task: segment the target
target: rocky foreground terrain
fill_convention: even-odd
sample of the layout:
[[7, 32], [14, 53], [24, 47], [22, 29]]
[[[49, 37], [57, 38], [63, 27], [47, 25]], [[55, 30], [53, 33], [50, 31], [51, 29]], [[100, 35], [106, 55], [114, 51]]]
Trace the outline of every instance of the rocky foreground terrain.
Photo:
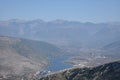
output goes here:
[[87, 67], [81, 68], [77, 67], [69, 69], [61, 70], [63, 71], [54, 72], [54, 73], [52, 72], [48, 74], [46, 74], [42, 76], [41, 77], [41, 78], [36, 77], [34, 74], [35, 73], [31, 73], [26, 75], [16, 75], [10, 74], [12, 75], [8, 74], [10, 75], [1, 75], [0, 73], [0, 80], [120, 80], [120, 61], [116, 61], [114, 62], [113, 62], [102, 65], [95, 67]]
[[120, 61], [115, 61], [117, 62], [114, 62], [102, 65], [97, 67], [87, 68], [75, 68], [63, 71], [56, 73], [54, 73], [50, 75], [45, 76], [39, 79], [34, 79], [37, 80], [120, 80]]

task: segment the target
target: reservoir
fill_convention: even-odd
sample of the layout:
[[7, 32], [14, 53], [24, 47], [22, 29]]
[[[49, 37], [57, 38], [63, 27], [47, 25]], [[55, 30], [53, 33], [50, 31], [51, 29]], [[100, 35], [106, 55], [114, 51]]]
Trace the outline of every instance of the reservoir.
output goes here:
[[63, 57], [50, 57], [49, 59], [51, 64], [44, 70], [46, 70], [54, 72], [68, 68], [71, 68], [72, 66], [73, 65], [69, 64], [63, 62], [68, 59], [68, 56], [63, 56], [65, 57], [61, 56]]

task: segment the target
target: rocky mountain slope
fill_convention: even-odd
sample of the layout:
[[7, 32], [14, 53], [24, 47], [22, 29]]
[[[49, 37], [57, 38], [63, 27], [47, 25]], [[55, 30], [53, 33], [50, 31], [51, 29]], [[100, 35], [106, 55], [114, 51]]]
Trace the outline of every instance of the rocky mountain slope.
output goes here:
[[70, 69], [56, 73], [49, 75], [46, 76], [38, 80], [120, 80], [120, 61], [115, 61], [117, 62], [114, 62], [102, 65], [97, 67], [87, 68], [76, 68]]
[[56, 56], [60, 54], [61, 53], [62, 53], [61, 49], [60, 49], [53, 45], [45, 42], [40, 41], [36, 41], [32, 40], [22, 39], [10, 37], [1, 36], [0, 39], [0, 73], [1, 75], [16, 74], [23, 75], [24, 73], [28, 73], [34, 71], [40, 70], [49, 64], [48, 56]]

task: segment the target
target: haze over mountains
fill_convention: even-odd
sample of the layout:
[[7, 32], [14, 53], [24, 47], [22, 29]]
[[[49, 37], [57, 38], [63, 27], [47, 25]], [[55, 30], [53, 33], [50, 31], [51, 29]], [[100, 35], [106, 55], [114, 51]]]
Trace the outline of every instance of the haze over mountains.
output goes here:
[[117, 23], [113, 22], [115, 23], [91, 23], [89, 22], [83, 23], [75, 21], [68, 21], [62, 20], [48, 21], [48, 22], [41, 20], [34, 20], [28, 21], [16, 19], [12, 19], [14, 20], [2, 21], [0, 21], [0, 35], [10, 36], [17, 37], [32, 39], [45, 41], [53, 43], [60, 45], [64, 44], [69, 45], [75, 45], [81, 47], [81, 46], [100, 47], [104, 46], [115, 41], [120, 40], [120, 34], [119, 36], [120, 30], [120, 26], [119, 22]]
[[[27, 20], [29, 21], [16, 19], [10, 19], [12, 20], [4, 21], [0, 21], [0, 35], [5, 36], [9, 36], [21, 38], [25, 38], [35, 40], [44, 41], [50, 43], [56, 44], [57, 46], [62, 48], [66, 50], [65, 51], [71, 52], [71, 49], [73, 53], [79, 53], [79, 51], [83, 49], [98, 48], [104, 48], [104, 46], [106, 46], [117, 41], [120, 41], [120, 22], [102, 23], [93, 23], [89, 22], [83, 23], [75, 21], [60, 20], [50, 21], [47, 22], [42, 20]], [[76, 52], [73, 52], [74, 51]]]
[[0, 36], [1, 34], [0, 41], [0, 74], [8, 74], [12, 72], [14, 74], [28, 73], [33, 70], [34, 71], [41, 70], [47, 66], [48, 66], [50, 62], [50, 57], [55, 58], [56, 62], [57, 62], [56, 58], [57, 56], [61, 56], [66, 59], [65, 60], [57, 59], [62, 61], [56, 63], [59, 67], [59, 63], [71, 64], [74, 66], [84, 67], [87, 66], [95, 66], [114, 61], [119, 60], [120, 56], [120, 22], [102, 23], [93, 23], [89, 22], [83, 23], [76, 21], [59, 20], [51, 21], [45, 22], [47, 21], [39, 20], [27, 20], [29, 21], [16, 19], [10, 19], [12, 20], [4, 21], [0, 21]]

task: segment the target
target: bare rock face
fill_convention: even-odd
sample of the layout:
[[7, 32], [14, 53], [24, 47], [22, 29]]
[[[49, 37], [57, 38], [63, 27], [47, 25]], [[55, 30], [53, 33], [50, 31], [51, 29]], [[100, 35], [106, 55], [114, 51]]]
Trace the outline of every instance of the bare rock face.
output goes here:
[[89, 68], [76, 68], [68, 70], [61, 72], [60, 72], [46, 76], [38, 80], [120, 80], [120, 61], [115, 61], [117, 62], [114, 62], [102, 65], [97, 67]]

